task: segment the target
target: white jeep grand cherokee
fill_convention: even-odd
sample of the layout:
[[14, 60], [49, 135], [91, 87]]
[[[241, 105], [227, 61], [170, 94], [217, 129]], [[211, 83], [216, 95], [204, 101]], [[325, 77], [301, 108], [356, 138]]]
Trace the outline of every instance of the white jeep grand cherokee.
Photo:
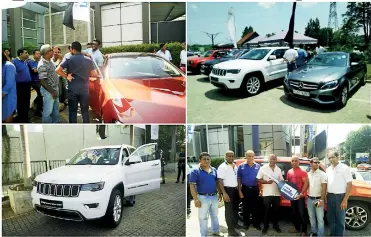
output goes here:
[[135, 195], [151, 191], [160, 188], [160, 180], [161, 162], [156, 155], [157, 143], [152, 143], [141, 146], [137, 149], [128, 145], [107, 146], [101, 147], [95, 147], [84, 149], [79, 152], [64, 166], [51, 170], [36, 177], [33, 184], [34, 186], [31, 194], [33, 207], [40, 213], [56, 218], [69, 220], [80, 221], [101, 218], [103, 217], [105, 223], [111, 227], [115, 227], [119, 225], [122, 217], [122, 209], [125, 201], [132, 205], [135, 203]]
[[265, 82], [285, 77], [287, 70], [287, 65], [283, 60], [283, 56], [288, 47], [262, 47], [253, 49], [238, 59], [220, 63], [215, 65], [210, 75], [209, 74], [210, 82], [215, 86], [227, 89], [241, 89], [242, 92], [250, 96], [258, 94]]

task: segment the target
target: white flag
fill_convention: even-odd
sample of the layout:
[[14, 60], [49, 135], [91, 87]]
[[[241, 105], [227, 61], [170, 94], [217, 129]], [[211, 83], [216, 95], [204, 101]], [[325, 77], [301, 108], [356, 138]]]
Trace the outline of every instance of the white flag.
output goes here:
[[194, 125], [187, 125], [187, 142], [190, 143], [192, 141], [194, 132]]
[[73, 19], [78, 20], [90, 22], [90, 3], [88, 2], [75, 2], [73, 8]]
[[151, 139], [154, 140], [158, 140], [159, 125], [151, 125]]
[[228, 20], [227, 24], [229, 35], [229, 37], [234, 46], [234, 48], [237, 48], [236, 34], [235, 17], [233, 8], [230, 8], [229, 12], [228, 10]]

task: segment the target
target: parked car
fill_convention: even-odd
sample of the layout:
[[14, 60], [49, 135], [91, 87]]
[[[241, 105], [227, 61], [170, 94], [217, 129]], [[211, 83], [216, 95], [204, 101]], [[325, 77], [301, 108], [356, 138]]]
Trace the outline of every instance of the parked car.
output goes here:
[[105, 224], [111, 227], [115, 227], [119, 225], [122, 219], [123, 203], [127, 202], [130, 206], [135, 204], [135, 195], [152, 191], [160, 188], [160, 161], [155, 154], [157, 143], [146, 144], [136, 149], [128, 145], [124, 145], [97, 147], [93, 147], [81, 150], [64, 166], [51, 170], [36, 177], [33, 183], [33, 189], [31, 194], [33, 207], [40, 213], [55, 218], [67, 220], [80, 221], [102, 218]]
[[371, 165], [370, 164], [362, 163], [363, 164], [358, 164], [357, 167], [358, 170], [371, 170]]
[[90, 78], [89, 84], [90, 98], [90, 105], [94, 112], [106, 123], [185, 123], [186, 119], [186, 83], [185, 74], [178, 68], [161, 57], [153, 54], [141, 53], [116, 53], [107, 55], [107, 57], [102, 71], [94, 64], [100, 76], [99, 78]]
[[[351, 193], [348, 202], [348, 206], [346, 212], [346, 217], [345, 224], [347, 229], [355, 230], [359, 230], [363, 229], [370, 223], [371, 219], [371, 184], [366, 182], [357, 180], [352, 180], [352, 186]], [[291, 169], [291, 157], [277, 157], [277, 166], [281, 169], [282, 173], [284, 179], [286, 179], [286, 175], [289, 169]], [[301, 169], [308, 172], [311, 170], [310, 161], [304, 158], [299, 160], [299, 165]], [[267, 158], [262, 157], [258, 157], [254, 160], [261, 165], [264, 165], [269, 163]], [[281, 195], [281, 199], [280, 203], [281, 207], [290, 207], [291, 205], [290, 201], [285, 199]], [[242, 201], [239, 207], [239, 215], [240, 219], [243, 219], [243, 212]], [[239, 159], [235, 161], [236, 165], [242, 164], [246, 159]], [[320, 169], [325, 172], [325, 166], [322, 164], [320, 164]]]
[[367, 182], [371, 184], [371, 171], [363, 170], [359, 170], [356, 168], [352, 168], [352, 175], [353, 179]]
[[235, 49], [221, 58], [215, 59], [201, 63], [201, 68], [200, 70], [201, 74], [208, 76], [211, 72], [211, 71], [214, 66], [215, 65], [219, 63], [236, 59], [243, 55], [249, 51], [248, 49]]
[[199, 74], [200, 72], [201, 67], [201, 63], [204, 62], [218, 58], [220, 58], [227, 54], [229, 51], [230, 50], [226, 50], [222, 49], [224, 50], [211, 50], [207, 51], [200, 57], [198, 57], [187, 59], [187, 70], [195, 74]]
[[342, 52], [328, 52], [317, 55], [313, 58], [305, 65], [290, 73], [284, 80], [284, 92], [289, 98], [294, 97], [303, 100], [312, 101], [321, 104], [335, 104], [341, 108], [345, 106], [349, 97], [349, 93], [360, 85], [365, 85], [367, 74], [367, 67], [363, 60], [353, 54]]
[[287, 65], [283, 60], [283, 56], [288, 47], [263, 47], [259, 48], [253, 49], [236, 60], [219, 63], [214, 66], [209, 77], [211, 82], [214, 86], [226, 89], [239, 89], [244, 93], [250, 96], [258, 94], [261, 90], [264, 84], [269, 81], [284, 78], [287, 72]]

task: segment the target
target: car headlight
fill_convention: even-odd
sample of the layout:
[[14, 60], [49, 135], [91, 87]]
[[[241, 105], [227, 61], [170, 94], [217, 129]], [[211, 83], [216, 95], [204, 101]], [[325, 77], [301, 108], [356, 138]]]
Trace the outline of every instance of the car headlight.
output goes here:
[[335, 88], [338, 84], [338, 80], [334, 80], [329, 82], [328, 82], [324, 85], [320, 88], [322, 89], [330, 89]]
[[87, 184], [81, 185], [81, 191], [91, 191], [93, 192], [101, 190], [104, 188], [104, 182], [101, 182], [97, 183]]
[[232, 70], [227, 70], [227, 73], [236, 74], [237, 74], [242, 70], [240, 69], [230, 69]]

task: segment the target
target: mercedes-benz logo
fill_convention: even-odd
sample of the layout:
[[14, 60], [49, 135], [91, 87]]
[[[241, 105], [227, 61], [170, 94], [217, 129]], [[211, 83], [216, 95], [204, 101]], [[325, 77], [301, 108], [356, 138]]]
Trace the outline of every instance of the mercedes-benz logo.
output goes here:
[[304, 86], [303, 82], [300, 82], [299, 84], [299, 88], [302, 89]]

